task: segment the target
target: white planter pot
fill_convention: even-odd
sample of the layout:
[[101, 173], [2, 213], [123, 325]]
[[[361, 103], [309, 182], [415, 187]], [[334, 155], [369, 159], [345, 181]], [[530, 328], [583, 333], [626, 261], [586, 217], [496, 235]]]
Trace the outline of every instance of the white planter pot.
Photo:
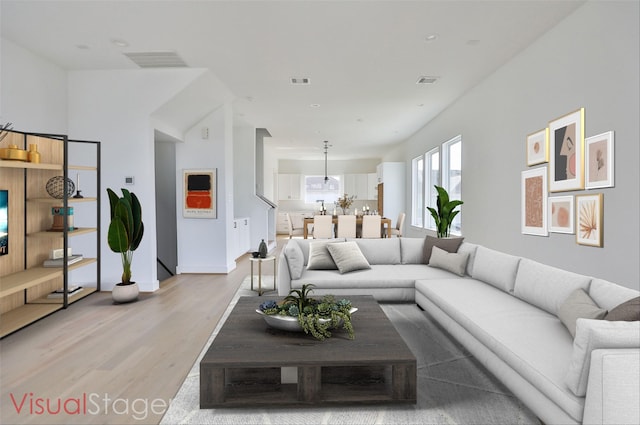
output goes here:
[[112, 297], [115, 303], [126, 303], [131, 302], [137, 299], [139, 294], [139, 289], [137, 283], [131, 283], [133, 284], [125, 285], [117, 284], [112, 291]]

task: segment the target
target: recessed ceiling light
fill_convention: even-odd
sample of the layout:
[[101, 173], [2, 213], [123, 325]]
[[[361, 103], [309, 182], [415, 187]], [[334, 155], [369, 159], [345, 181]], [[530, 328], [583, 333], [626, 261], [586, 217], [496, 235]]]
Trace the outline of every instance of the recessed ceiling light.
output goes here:
[[110, 40], [112, 44], [113, 44], [119, 47], [128, 47], [129, 45], [129, 44], [126, 40], [113, 38], [115, 39], [113, 39]]
[[424, 103], [421, 103], [416, 106], [420, 107], [424, 107]]
[[91, 48], [87, 45], [83, 44], [77, 44], [75, 47], [79, 49], [84, 50], [90, 49]]
[[312, 108], [318, 108], [322, 105], [315, 103], [308, 105]]
[[434, 33], [427, 35], [425, 38], [425, 42], [432, 42], [438, 39], [439, 38], [439, 34], [435, 33]]
[[466, 42], [467, 45], [472, 46], [476, 46], [480, 44], [480, 40], [476, 39], [471, 39]]
[[432, 84], [436, 82], [440, 77], [434, 76], [420, 76], [416, 82], [416, 84]]

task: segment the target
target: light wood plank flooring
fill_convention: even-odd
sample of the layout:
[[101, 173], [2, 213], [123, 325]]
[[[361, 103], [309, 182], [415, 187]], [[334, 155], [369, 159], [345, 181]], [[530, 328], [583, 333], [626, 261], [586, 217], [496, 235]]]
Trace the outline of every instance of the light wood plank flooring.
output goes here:
[[[245, 276], [251, 271], [247, 255], [238, 260], [236, 270], [226, 275], [182, 274], [164, 281], [158, 291], [141, 295], [138, 302], [122, 305], [113, 305], [110, 292], [97, 293], [61, 311], [0, 340], [0, 424], [32, 423], [45, 424], [157, 424], [166, 410], [164, 406], [174, 396]], [[48, 400], [52, 411], [58, 410], [58, 401], [62, 403], [62, 411], [57, 414], [42, 413]], [[277, 254], [284, 240], [280, 240]]]

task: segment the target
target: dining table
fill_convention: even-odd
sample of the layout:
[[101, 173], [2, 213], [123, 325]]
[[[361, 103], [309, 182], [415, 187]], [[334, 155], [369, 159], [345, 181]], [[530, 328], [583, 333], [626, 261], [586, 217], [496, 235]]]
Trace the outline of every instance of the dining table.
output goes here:
[[[392, 237], [391, 219], [382, 217], [381, 220], [381, 226], [386, 227], [387, 237]], [[303, 235], [304, 239], [308, 239], [308, 225], [313, 224], [314, 220], [312, 217], [305, 217], [304, 220], [303, 231]], [[356, 226], [362, 226], [363, 218], [362, 216], [357, 216], [356, 221]], [[338, 225], [338, 215], [332, 217], [332, 221], [334, 225]]]

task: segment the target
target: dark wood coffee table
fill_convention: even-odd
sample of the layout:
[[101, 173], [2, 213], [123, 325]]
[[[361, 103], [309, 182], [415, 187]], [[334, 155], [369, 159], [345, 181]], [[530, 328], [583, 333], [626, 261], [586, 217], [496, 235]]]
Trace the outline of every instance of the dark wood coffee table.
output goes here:
[[260, 303], [274, 297], [241, 297], [200, 363], [200, 409], [224, 406], [256, 406], [292, 404], [328, 404], [393, 402], [416, 403], [416, 359], [373, 297], [367, 296], [347, 296], [359, 310], [351, 316], [356, 338], [351, 341], [344, 330], [334, 330], [331, 338], [319, 342], [308, 334], [282, 331], [269, 327], [255, 310]]

